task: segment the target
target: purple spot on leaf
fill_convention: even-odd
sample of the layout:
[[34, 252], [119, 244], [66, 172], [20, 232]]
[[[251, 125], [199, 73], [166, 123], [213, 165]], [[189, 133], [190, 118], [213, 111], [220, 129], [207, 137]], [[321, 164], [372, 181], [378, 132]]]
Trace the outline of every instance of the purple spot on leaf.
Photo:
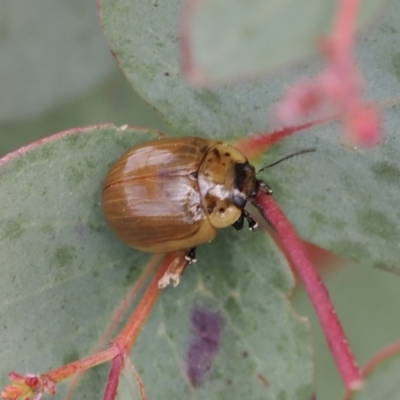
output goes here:
[[192, 311], [191, 320], [191, 329], [193, 337], [188, 349], [187, 356], [187, 374], [190, 381], [193, 385], [197, 385], [203, 381], [208, 371], [210, 370], [212, 362], [220, 347], [221, 334], [224, 323], [223, 319], [218, 313], [202, 308], [196, 308]]

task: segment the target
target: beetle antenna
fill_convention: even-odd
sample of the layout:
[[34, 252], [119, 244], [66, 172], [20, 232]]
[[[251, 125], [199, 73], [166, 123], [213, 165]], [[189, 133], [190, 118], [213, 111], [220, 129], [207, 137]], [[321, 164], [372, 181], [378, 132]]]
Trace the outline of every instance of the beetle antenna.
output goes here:
[[280, 163], [283, 161], [284, 161], [295, 156], [312, 152], [316, 152], [316, 148], [311, 148], [309, 149], [305, 149], [291, 154], [282, 158], [275, 162], [264, 167], [257, 171], [257, 175], [258, 174], [266, 169], [267, 169]]

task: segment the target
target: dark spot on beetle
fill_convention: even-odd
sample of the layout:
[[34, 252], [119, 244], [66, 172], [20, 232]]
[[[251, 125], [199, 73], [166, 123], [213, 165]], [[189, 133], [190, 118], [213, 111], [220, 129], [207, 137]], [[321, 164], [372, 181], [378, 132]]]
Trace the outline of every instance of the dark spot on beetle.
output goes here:
[[192, 339], [187, 352], [187, 365], [186, 369], [187, 375], [192, 385], [197, 385], [203, 381], [207, 373], [211, 368], [212, 363], [220, 347], [221, 335], [224, 323], [222, 317], [216, 312], [202, 308], [194, 308], [191, 314], [191, 325]]
[[198, 177], [198, 172], [197, 171], [190, 174], [189, 175], [190, 179], [195, 180], [193, 181], [197, 181]]
[[207, 193], [204, 198], [207, 205], [207, 211], [210, 215], [212, 213], [217, 205], [216, 200], [210, 193]]
[[170, 76], [170, 73], [169, 72], [165, 72], [164, 75], [165, 76]]
[[220, 153], [219, 153], [218, 149], [214, 148], [213, 151], [214, 156], [215, 154], [216, 160], [216, 161], [220, 161], [221, 157]]
[[227, 157], [230, 157], [230, 153], [228, 152], [227, 151], [224, 155]]
[[219, 212], [222, 213], [226, 212], [225, 211], [225, 208], [219, 208]]
[[242, 356], [243, 358], [247, 358], [249, 354], [247, 351], [243, 351]]
[[226, 165], [226, 163], [221, 163], [221, 165], [225, 167]]

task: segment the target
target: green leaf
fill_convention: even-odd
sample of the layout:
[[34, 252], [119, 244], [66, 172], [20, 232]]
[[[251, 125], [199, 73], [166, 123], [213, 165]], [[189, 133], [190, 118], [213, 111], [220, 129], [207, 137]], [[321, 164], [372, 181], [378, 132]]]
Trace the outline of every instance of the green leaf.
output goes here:
[[[2, 339], [0, 343], [0, 369], [1, 385], [6, 384], [7, 372], [43, 372], [88, 355], [100, 336], [115, 309], [148, 262], [150, 256], [126, 247], [107, 227], [101, 209], [102, 183], [109, 167], [124, 151], [138, 143], [159, 137], [155, 131], [117, 128], [105, 125], [62, 133], [14, 153], [0, 161], [0, 202], [2, 209], [0, 220], [0, 267], [1, 273], [0, 292]], [[239, 232], [225, 228], [211, 244], [199, 246], [197, 263], [189, 268], [178, 287], [165, 289], [141, 335], [133, 353], [133, 361], [146, 385], [149, 398], [229, 399], [257, 398], [310, 400], [313, 376], [310, 344], [307, 324], [296, 316], [285, 298], [293, 287], [293, 278], [283, 257], [269, 238], [264, 233]], [[218, 312], [224, 322], [219, 350], [203, 383], [193, 389], [189, 384], [185, 373], [187, 349], [191, 340], [190, 316], [195, 306]], [[89, 372], [79, 387], [75, 399], [99, 399], [106, 380], [106, 367]], [[256, 375], [261, 373], [269, 381], [267, 389]]]
[[[139, 384], [138, 379], [142, 379], [138, 375], [136, 368], [129, 357], [125, 357], [123, 368], [120, 375], [118, 384], [116, 400], [122, 400], [126, 399], [135, 400], [143, 400]], [[145, 391], [145, 385], [143, 381], [141, 381]]]
[[[189, 76], [199, 72], [207, 82], [227, 81], [268, 72], [276, 72], [292, 63], [317, 54], [318, 50], [318, 38], [326, 37], [332, 29], [335, 15], [339, 4], [330, 0], [291, 0], [287, 1], [243, 0], [190, 0], [187, 7], [190, 12], [185, 13], [183, 36], [187, 45], [184, 49], [183, 58], [197, 71], [189, 70]], [[382, 7], [382, 0], [369, 0], [361, 2], [360, 22], [366, 24]]]
[[[400, 216], [397, 203], [400, 197], [399, 170], [396, 160], [400, 159], [400, 146], [399, 135], [400, 115], [397, 109], [383, 109], [384, 139], [381, 146], [372, 150], [357, 150], [343, 147], [339, 139], [340, 128], [334, 125], [318, 127], [306, 133], [298, 134], [271, 150], [268, 159], [262, 161], [263, 165], [280, 157], [305, 148], [316, 147], [317, 153], [299, 157], [282, 164], [262, 175], [274, 188], [276, 197], [302, 237], [341, 256], [350, 258], [364, 265], [372, 265], [400, 272], [399, 262]], [[316, 73], [314, 66], [283, 74], [278, 79], [254, 84], [243, 84], [215, 89], [200, 89], [190, 86], [179, 73], [177, 28], [182, 9], [182, 1], [151, 3], [129, 0], [114, 1], [102, 0], [100, 8], [104, 29], [111, 47], [121, 67], [142, 96], [160, 112], [174, 127], [178, 135], [198, 135], [219, 138], [236, 137], [271, 130], [268, 120], [268, 107], [281, 96], [283, 90], [293, 78]], [[385, 17], [376, 29], [370, 31], [368, 40], [360, 41], [356, 57], [365, 72], [367, 94], [377, 101], [397, 98], [400, 91], [400, 66], [399, 59], [400, 31], [397, 27], [400, 16], [400, 2], [392, 2]]]
[[120, 70], [115, 65], [115, 73], [103, 80], [100, 86], [86, 92], [81, 96], [65, 105], [49, 112], [43, 114], [39, 116], [3, 124], [0, 120], [0, 132], [8, 132], [0, 137], [0, 157], [29, 143], [63, 130], [67, 127], [86, 126], [102, 123], [112, 123], [118, 125], [128, 124], [162, 130], [163, 132], [168, 133], [166, 126], [130, 86]]
[[396, 400], [400, 398], [400, 384], [398, 376], [398, 372], [400, 367], [400, 355], [396, 353], [382, 361], [379, 365], [378, 364], [369, 376], [366, 379], [365, 387], [353, 396], [353, 400]]
[[2, 1], [0, 17], [0, 86], [2, 94], [0, 112], [0, 121], [12, 121], [37, 115], [51, 107], [57, 107], [73, 99], [84, 91], [94, 88], [112, 71], [113, 65], [96, 19], [96, 3], [72, 0], [66, 2], [41, 0], [30, 2], [22, 0]]
[[154, 3], [131, 0], [121, 0], [117, 2], [110, 0], [101, 0], [99, 4], [100, 17], [108, 41], [117, 61], [129, 80], [141, 96], [159, 112], [167, 122], [173, 126], [177, 135], [192, 136], [196, 135], [216, 138], [237, 137], [249, 132], [258, 132], [268, 130], [267, 111], [268, 104], [275, 100], [278, 87], [275, 83], [244, 85], [216, 90], [194, 88], [181, 75], [178, 57], [178, 34], [177, 29], [183, 1], [178, 0]]

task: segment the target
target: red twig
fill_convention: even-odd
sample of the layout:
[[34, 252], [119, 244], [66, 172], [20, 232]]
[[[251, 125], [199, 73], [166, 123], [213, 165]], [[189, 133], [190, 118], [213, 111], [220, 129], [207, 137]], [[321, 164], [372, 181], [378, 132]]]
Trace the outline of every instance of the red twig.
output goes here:
[[369, 375], [377, 366], [388, 358], [396, 354], [396, 353], [400, 353], [400, 341], [398, 341], [386, 347], [374, 355], [366, 364], [362, 369], [362, 373], [363, 377], [365, 377]]
[[[142, 298], [125, 327], [108, 349], [85, 358], [50, 371], [42, 375], [28, 375], [24, 377], [16, 373], [10, 373], [11, 384], [5, 387], [1, 394], [2, 398], [10, 400], [23, 399], [28, 400], [32, 400], [41, 398], [43, 392], [55, 394], [55, 385], [75, 374], [81, 373], [95, 366], [111, 360], [114, 360], [110, 374], [110, 380], [106, 393], [111, 395], [118, 384], [119, 374], [123, 365], [124, 356], [130, 352], [145, 322], [149, 316], [159, 296], [160, 292], [158, 285], [160, 280], [172, 262], [176, 257], [176, 253], [170, 253], [165, 256], [161, 265], [152, 279]], [[115, 399], [112, 397], [106, 397], [106, 399]]]
[[333, 118], [325, 118], [313, 121], [312, 121], [297, 125], [283, 128], [272, 132], [268, 132], [258, 133], [246, 138], [242, 138], [231, 144], [245, 154], [248, 157], [253, 157], [265, 152], [268, 148], [290, 136], [298, 132], [302, 131], [311, 127], [315, 125], [325, 123], [331, 120]]
[[143, 326], [150, 314], [161, 292], [158, 285], [159, 281], [163, 277], [169, 266], [176, 257], [176, 253], [169, 253], [165, 255], [163, 262], [152, 279], [141, 300], [123, 329], [114, 341], [118, 346], [129, 354]]
[[116, 356], [112, 361], [112, 363], [103, 399], [106, 400], [115, 400], [116, 398], [119, 381], [122, 369], [124, 365], [124, 355], [121, 353]]
[[338, 10], [335, 18], [333, 30], [329, 37], [322, 41], [322, 51], [327, 61], [327, 66], [318, 76], [312, 79], [299, 80], [288, 92], [285, 97], [277, 106], [275, 112], [276, 119], [285, 125], [292, 124], [310, 115], [319, 115], [327, 110], [331, 110], [337, 113], [338, 119], [343, 125], [347, 134], [347, 143], [360, 144], [368, 146], [378, 144], [381, 139], [381, 118], [377, 105], [365, 101], [362, 94], [363, 84], [361, 72], [356, 68], [354, 58], [354, 45], [356, 37], [356, 26], [360, 0], [339, 0], [338, 5]]
[[162, 264], [152, 279], [143, 296], [124, 328], [114, 341], [112, 347], [119, 348], [119, 355], [113, 359], [104, 396], [104, 400], [115, 400], [117, 393], [119, 380], [124, 364], [124, 359], [130, 352], [143, 326], [150, 314], [159, 296], [161, 291], [158, 286], [160, 280], [164, 275], [171, 262], [175, 257], [174, 253], [166, 254]]
[[[383, 362], [390, 357], [394, 356], [395, 354], [400, 353], [400, 340], [386, 347], [371, 357], [362, 369], [361, 372], [363, 378], [367, 378], [373, 371], [373, 370]], [[347, 390], [344, 400], [351, 400], [353, 393]]]
[[82, 372], [95, 366], [103, 363], [108, 361], [113, 358], [119, 354], [119, 350], [115, 347], [111, 347], [106, 350], [99, 353], [94, 354], [86, 358], [63, 366], [59, 368], [53, 370], [45, 374], [45, 376], [55, 383], [60, 382], [74, 374]]
[[[109, 324], [104, 333], [95, 347], [92, 354], [94, 354], [100, 351], [105, 345], [109, 341], [110, 337], [116, 326], [122, 319], [125, 313], [135, 297], [139, 291], [143, 286], [145, 282], [153, 271], [155, 267], [159, 261], [161, 255], [154, 255], [147, 266], [143, 271], [135, 283], [130, 290], [127, 296], [123, 300], [114, 314], [112, 319]], [[82, 374], [78, 373], [72, 379], [65, 397], [64, 400], [70, 400]]]
[[359, 9], [360, 1], [358, 0], [339, 0], [339, 6], [335, 21], [332, 37], [332, 41], [340, 48], [342, 52], [352, 52], [355, 40], [356, 32], [356, 23]]
[[327, 291], [316, 270], [312, 264], [306, 252], [301, 239], [298, 236], [283, 212], [271, 196], [260, 190], [260, 191], [254, 202], [254, 204], [264, 216], [274, 227], [282, 243], [286, 250], [286, 254], [302, 281], [307, 291], [313, 306], [319, 319], [327, 341], [337, 366], [345, 385], [348, 390], [355, 390], [361, 387], [363, 382], [358, 368], [339, 320], [330, 299]]
[[144, 383], [133, 363], [129, 357], [125, 357], [125, 368], [129, 368], [137, 382], [139, 390], [140, 395], [142, 400], [148, 400], [148, 398], [146, 392]]

